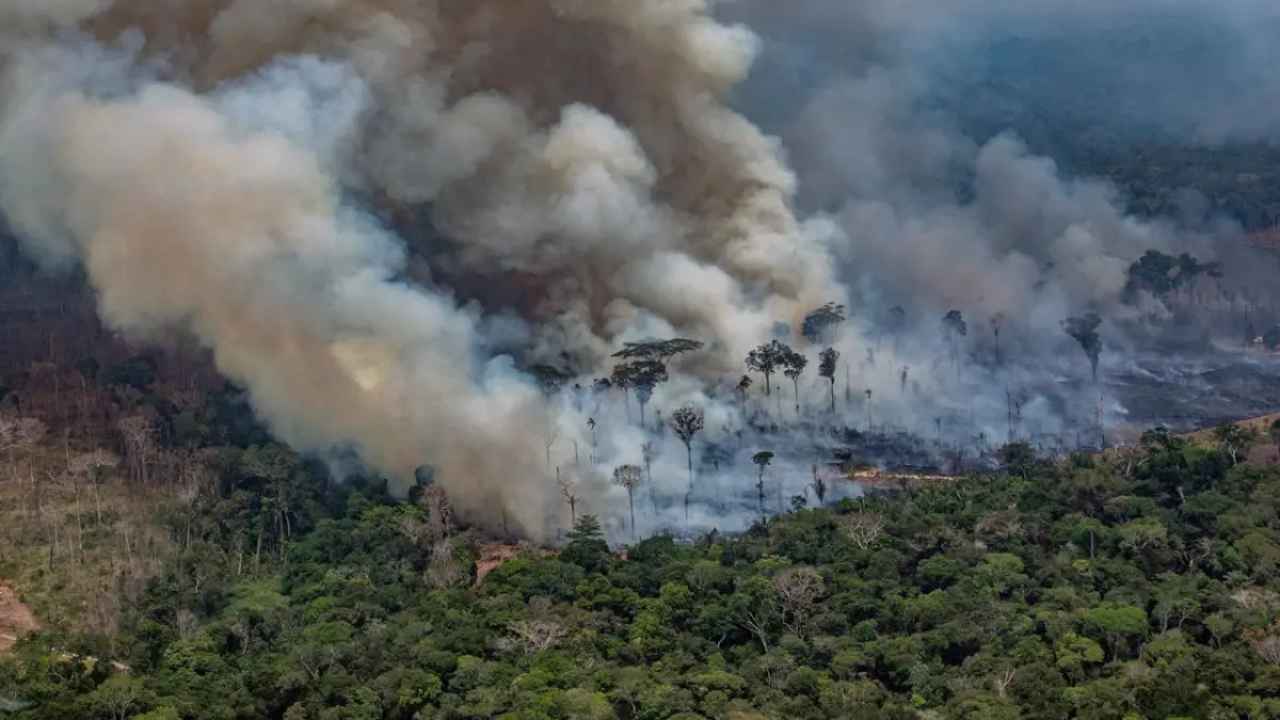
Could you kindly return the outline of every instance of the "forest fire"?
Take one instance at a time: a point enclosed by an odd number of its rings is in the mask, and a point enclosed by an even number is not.
[[[813,499],[807,469],[842,449],[874,467],[925,477],[991,466],[998,445],[1023,439],[1051,454],[1107,445],[1108,431],[1151,420],[1181,426],[1267,409],[1269,364],[1235,357],[1244,326],[1273,314],[1265,265],[1232,224],[1133,216],[1105,182],[1071,177],[1010,134],[975,141],[913,108],[929,105],[916,84],[891,81],[913,58],[879,57],[884,73],[813,90],[782,133],[788,154],[734,102],[753,95],[751,63],[781,45],[692,2],[651,13],[647,2],[532,3],[517,13],[493,12],[495,4],[445,2],[428,14],[411,2],[301,4],[263,32],[251,2],[178,5],[162,19],[134,0],[1,10],[5,83],[0,121],[0,212],[24,253],[47,270],[81,269],[107,328],[137,340],[189,337],[209,351],[219,374],[244,388],[255,412],[277,438],[338,468],[371,468],[407,495],[426,466],[466,521],[547,541],[571,523],[580,507],[604,516],[612,537],[636,534],[638,525],[703,529],[750,523],[775,473],[779,508]],[[907,163],[883,154],[923,138],[938,151]],[[898,174],[870,182],[847,171],[862,157]],[[724,14],[769,12],[747,2]],[[832,121],[862,134],[834,138]],[[544,48],[529,37],[560,38]]]

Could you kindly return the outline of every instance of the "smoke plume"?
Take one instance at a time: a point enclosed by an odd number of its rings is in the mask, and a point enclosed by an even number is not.
[[[83,267],[109,324],[138,338],[189,332],[211,349],[221,372],[249,389],[255,408],[281,439],[306,452],[352,451],[405,486],[420,465],[433,465],[458,508],[475,520],[543,538],[565,523],[556,478],[619,529],[622,517],[608,467],[655,463],[638,492],[652,500],[652,527],[664,523],[658,499],[687,493],[684,450],[627,421],[618,402],[587,391],[547,393],[523,369],[546,366],[588,389],[623,342],[665,337],[697,338],[707,349],[682,359],[650,404],[657,412],[690,403],[705,409],[705,441],[718,443],[697,465],[692,528],[720,525],[734,478],[765,442],[779,452],[778,506],[809,476],[810,459],[786,456],[812,439],[744,435],[771,407],[732,390],[750,348],[779,336],[798,343],[807,313],[830,303],[849,308],[850,320],[823,336],[847,365],[825,377],[795,372],[795,407],[833,402],[842,381],[841,415],[909,425],[964,414],[969,428],[995,438],[1015,387],[1051,367],[1066,375],[1064,319],[1094,311],[1108,321],[1107,352],[1133,346],[1123,331],[1169,311],[1157,297],[1126,298],[1126,270],[1147,249],[1211,258],[1235,228],[1205,215],[1192,222],[1133,217],[1109,183],[1074,176],[1008,128],[996,96],[980,118],[959,110],[956,95],[991,87],[981,78],[1011,36],[1035,48],[1073,47],[1096,30],[1141,25],[1168,3],[1037,2],[1035,12],[1001,0],[968,0],[942,11],[932,1],[712,0],[281,0],[11,0],[0,5],[0,209],[32,255],[51,268]],[[1251,65],[1275,54],[1256,32],[1277,16],[1262,3],[1187,1],[1170,18],[1175,47],[1206,44],[1217,67],[1241,87],[1224,113],[1212,103],[1134,100],[1117,122],[1203,142],[1272,138],[1278,128],[1273,78]],[[1001,327],[994,363],[982,359],[983,337],[939,339],[938,322],[956,308],[977,328]],[[1061,430],[1075,411],[1045,393],[1027,400],[1024,411]],[[1167,58],[1142,77],[1185,88]],[[1112,128],[1093,104],[1076,113],[1076,125]],[[1043,84],[1073,92],[1065,78]]]
[[[723,102],[745,75],[757,48],[750,31],[712,20],[703,3],[549,0],[526,3],[303,0],[272,4],[183,0],[167,3],[103,2],[20,3],[2,8],[4,74],[0,126],[0,203],[31,253],[52,265],[82,264],[99,295],[102,315],[111,326],[144,337],[178,329],[191,332],[211,348],[221,371],[249,388],[256,409],[282,439],[304,450],[355,449],[369,464],[407,483],[417,465],[432,464],[461,509],[494,523],[498,510],[532,536],[555,526],[543,442],[587,444],[585,417],[544,398],[499,348],[521,333],[531,361],[548,360],[586,374],[623,340],[667,332],[708,340],[703,371],[727,370],[777,319],[796,322],[814,305],[840,297],[824,247],[803,233],[790,209],[795,182],[775,143]],[[429,263],[409,262],[410,248],[390,231],[387,218],[423,206],[448,247],[418,248]]]

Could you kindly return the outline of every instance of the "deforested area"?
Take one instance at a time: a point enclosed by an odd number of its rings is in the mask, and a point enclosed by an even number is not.
[[[471,719],[1036,718],[1150,720],[1280,718],[1280,242],[1278,9],[1258,0],[1093,2],[767,0],[0,0],[0,715],[18,718],[306,718]]]

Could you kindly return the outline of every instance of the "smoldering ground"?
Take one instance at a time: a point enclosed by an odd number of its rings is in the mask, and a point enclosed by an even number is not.
[[[808,477],[800,441],[772,397],[737,399],[732,388],[748,350],[778,331],[814,355],[797,334],[806,313],[827,302],[845,303],[854,315],[831,342],[841,353],[843,395],[874,391],[869,404],[838,403],[856,425],[867,411],[916,430],[946,416],[948,432],[997,434],[1006,421],[1009,385],[1025,388],[1027,412],[1064,429],[1086,412],[1044,389],[1046,374],[1079,375],[1060,322],[1089,308],[1109,316],[1108,347],[1124,350],[1147,317],[1169,311],[1160,301],[1124,302],[1124,271],[1144,250],[1194,251],[1208,260],[1226,228],[1129,217],[1106,184],[1068,178],[1012,135],[971,139],[944,113],[922,108],[931,84],[907,38],[916,26],[906,5],[846,4],[838,19],[857,31],[853,64],[797,62],[797,112],[771,118],[786,145],[753,125],[762,85],[742,84],[762,51],[764,88],[778,83],[780,41],[827,55],[831,36],[815,32],[834,5],[801,1],[784,20],[759,3],[536,0],[525,3],[369,0],[171,0],[161,6],[130,0],[0,4],[0,206],[30,253],[52,267],[80,264],[97,290],[106,322],[137,337],[189,331],[212,349],[220,371],[248,388],[257,411],[283,440],[306,451],[353,450],[376,469],[408,484],[416,467],[429,463],[465,515],[493,526],[501,516],[530,536],[547,537],[567,521],[556,470],[590,510],[623,521],[626,504],[607,470],[637,460],[654,430],[640,430],[616,391],[596,406],[542,391],[522,368],[551,363],[588,387],[623,341],[680,336],[705,340],[704,351],[680,358],[652,400],[653,411],[695,402],[709,417],[698,446],[737,447],[725,467],[699,456],[692,526],[724,526],[749,516],[755,469],[742,459],[767,445],[779,452],[782,479]],[[685,447],[667,438],[654,465],[655,525],[682,525]],[[788,403],[815,414],[824,388],[812,368]],[[976,331],[962,343],[937,331],[940,316],[961,307]],[[989,362],[988,318],[1009,317],[1002,356]],[[901,331],[888,333],[885,316],[895,304],[909,309]],[[745,503],[724,502],[740,486]]]

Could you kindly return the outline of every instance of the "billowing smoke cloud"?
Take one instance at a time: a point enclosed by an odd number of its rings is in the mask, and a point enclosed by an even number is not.
[[[104,2],[6,3],[0,126],[0,205],[33,254],[52,265],[81,264],[99,293],[102,315],[111,325],[141,337],[177,329],[192,332],[212,349],[220,370],[249,388],[255,407],[280,437],[303,450],[355,449],[369,464],[405,482],[419,465],[431,463],[463,512],[495,524],[499,516],[535,536],[556,525],[557,499],[543,458],[550,444],[587,446],[585,416],[545,399],[498,349],[522,334],[526,361],[552,360],[584,374],[598,369],[621,340],[664,332],[706,339],[703,373],[726,370],[779,319],[797,323],[809,307],[840,297],[824,246],[803,232],[790,210],[794,181],[775,144],[722,100],[745,75],[757,48],[751,32],[712,21],[703,3],[553,0],[528,3],[298,0],[284,3],[186,1],[167,3]],[[378,217],[423,205],[450,244],[423,268]]]
[[[1254,267],[1275,265],[1248,252],[1234,223],[1207,215],[1193,192],[1178,220],[1133,216],[1120,189],[1103,180],[1082,177],[1042,153],[1064,143],[1089,150],[1146,141],[1190,145],[1280,138],[1279,88],[1265,70],[1276,61],[1273,37],[1280,13],[1269,3],[1152,0],[1133,3],[967,1],[957,3],[809,0],[796,4],[738,0],[721,7],[726,20],[746,22],[761,33],[763,50],[756,72],[736,94],[737,104],[783,138],[799,180],[799,201],[815,231],[826,231],[864,333],[845,353],[869,342],[881,351],[863,363],[859,380],[891,400],[886,412],[919,430],[933,414],[954,416],[992,434],[1007,423],[1007,388],[1030,395],[1024,414],[1047,432],[1062,432],[1094,415],[1097,396],[1085,399],[1076,384],[1054,385],[1080,374],[1067,359],[1077,352],[1060,328],[1066,318],[1092,311],[1106,318],[1107,361],[1122,366],[1151,337],[1145,321],[1174,312],[1157,299],[1126,294],[1128,268],[1147,249],[1225,260],[1230,268],[1222,285],[1205,289],[1211,305],[1239,290]],[[956,308],[979,330],[968,343],[977,365],[964,377],[942,373],[939,319]],[[905,308],[911,337],[885,345],[894,306]],[[919,394],[886,392],[907,366],[920,385]],[[1237,342],[1233,325],[1214,315],[1215,330]],[[989,322],[998,317],[1002,327],[1003,363]]]
[[[842,381],[844,411],[872,422],[928,425],[943,415],[995,439],[1016,387],[1073,351],[1060,323],[1069,316],[1098,311],[1112,327],[1163,311],[1157,302],[1135,307],[1124,298],[1127,266],[1149,248],[1210,256],[1221,227],[1131,218],[1109,184],[1071,177],[1000,124],[984,135],[948,102],[948,71],[977,79],[994,37],[1045,37],[1141,22],[1168,4],[1249,41],[1216,57],[1224,73],[1274,52],[1249,30],[1276,13],[1243,0],[1218,13],[1207,2],[1112,4],[967,0],[940,11],[935,2],[888,0],[772,2],[689,0],[433,0],[167,0],[20,0],[0,5],[0,210],[34,256],[51,266],[83,265],[111,325],[139,336],[186,330],[211,347],[221,371],[249,388],[256,408],[283,440],[307,451],[354,450],[370,465],[406,483],[420,464],[434,465],[458,507],[475,519],[541,536],[564,524],[555,481],[557,466],[595,512],[610,512],[609,463],[639,463],[648,435],[622,419],[618,404],[569,393],[548,400],[519,368],[553,364],[588,385],[623,341],[682,335],[707,342],[652,400],[655,411],[690,400],[705,406],[717,452],[749,456],[759,444],[743,438],[744,410],[759,420],[773,402],[724,400],[749,348],[779,333],[794,336],[806,313],[828,302],[849,304],[853,318],[836,343],[854,378]],[[1157,105],[1156,126],[1199,139],[1266,138],[1276,130],[1271,77],[1239,70],[1251,87],[1247,123],[1197,102]],[[1003,317],[1004,362],[961,373],[958,358],[989,340],[942,338],[938,319],[954,308],[982,338],[991,318]],[[734,478],[701,464],[693,527],[713,526]],[[653,476],[664,498],[684,495],[683,448],[665,442]],[[1079,412],[1044,394],[1017,403],[1060,431]],[[803,485],[809,461],[779,474],[779,506]],[[798,387],[803,396],[831,390],[811,372]],[[901,316],[912,332],[888,342]],[[799,446],[803,436],[760,441]]]

